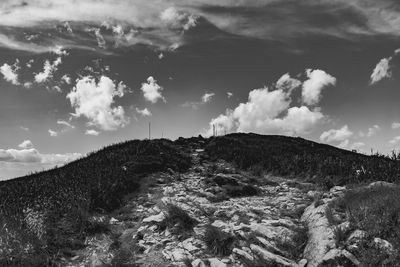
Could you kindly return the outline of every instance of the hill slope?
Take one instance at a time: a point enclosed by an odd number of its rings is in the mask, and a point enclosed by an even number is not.
[[[103,229],[102,221],[92,221],[93,215],[97,213],[105,214],[126,204],[124,200],[127,195],[146,189],[143,185],[150,174],[158,172],[184,172],[192,166],[190,154],[196,148],[204,148],[199,161],[217,162],[222,159],[231,164],[238,170],[249,170],[252,175],[261,178],[246,180],[250,184],[243,187],[232,186],[224,187],[230,196],[239,197],[250,193],[254,194],[260,190],[251,187],[251,181],[259,183],[265,172],[281,176],[303,178],[330,189],[333,185],[364,182],[375,180],[398,181],[400,172],[399,161],[395,158],[389,158],[378,155],[368,156],[297,138],[278,136],[265,136],[253,134],[231,134],[226,136],[206,139],[201,137],[184,139],[180,138],[176,141],[160,140],[130,141],[110,146],[62,167],[28,176],[6,181],[0,183],[0,234],[2,241],[0,248],[0,264],[22,266],[28,262],[28,266],[42,265],[46,262],[53,262],[55,255],[68,255],[71,251],[85,247],[84,241],[87,236]]]
[[[365,155],[350,151],[337,148],[329,145],[321,144],[303,139],[283,136],[266,136],[254,134],[231,134],[226,136],[215,138],[207,145],[205,149],[211,159],[223,159],[233,163],[238,167],[242,169],[251,169],[255,171],[266,171],[274,174],[288,176],[286,175],[308,178],[312,181],[329,188],[335,185],[341,185],[353,183],[366,183],[370,181],[382,180],[392,182],[400,180],[400,163],[398,155],[393,155],[390,158],[379,154],[371,155]]]

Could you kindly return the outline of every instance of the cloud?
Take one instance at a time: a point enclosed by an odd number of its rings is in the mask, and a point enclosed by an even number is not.
[[[18,66],[19,62],[17,59],[16,62],[12,66],[6,63],[5,63],[0,67],[0,71],[4,77],[5,80],[15,85],[19,85],[20,84],[18,80],[18,75],[17,71],[21,68]]]
[[[72,125],[68,122],[63,120],[59,120],[58,119],[57,124],[62,125],[69,128],[73,129],[76,127]]]
[[[64,83],[69,84],[67,85],[71,84],[71,77],[67,74],[66,74],[62,76],[61,79]]]
[[[290,77],[291,76],[287,73],[283,75],[282,75],[276,83],[276,87],[283,90],[290,91],[295,89],[300,86],[301,86],[302,82],[297,79]]]
[[[400,136],[397,136],[395,137],[389,141],[390,144],[395,145],[399,144],[400,142]]]
[[[390,58],[385,58],[381,59],[379,63],[377,64],[372,73],[370,79],[370,84],[372,85],[380,81],[385,78],[390,78],[392,75],[392,73],[390,69],[390,62],[392,59],[392,57],[388,57]]]
[[[124,107],[120,106],[114,106],[116,97],[122,98],[124,96],[126,88],[122,83],[117,84],[108,77],[106,76],[101,76],[98,82],[91,76],[87,76],[77,80],[76,85],[71,92],[67,94],[67,99],[69,99],[72,107],[76,110],[73,116],[78,117],[86,117],[89,121],[89,126],[96,126],[103,130],[109,131],[111,130],[115,130],[128,124],[129,120],[125,115]]]
[[[34,147],[32,142],[29,140],[25,140],[20,144],[18,146],[19,148],[26,149],[30,149]]]
[[[393,130],[394,129],[399,129],[400,127],[400,123],[398,122],[393,122],[391,126]]]
[[[225,131],[248,132],[255,132],[265,134],[285,134],[289,135],[300,134],[306,134],[313,130],[313,128],[325,118],[325,115],[321,112],[320,108],[315,107],[301,106],[291,106],[294,96],[288,86],[283,86],[284,83],[279,82],[279,88],[275,85],[275,90],[266,87],[250,91],[247,103],[241,103],[233,110],[228,109],[226,112],[211,120],[209,124],[208,135],[212,134],[212,129],[214,125],[219,132]],[[289,80],[286,74],[280,80]]]
[[[381,130],[380,126],[376,125],[373,125],[375,126],[369,128],[367,133],[366,135],[367,137],[371,137],[375,135]]]
[[[30,89],[33,85],[33,83],[31,82],[24,82],[23,86],[28,89]]]
[[[165,103],[166,101],[167,100],[163,97],[161,91],[164,89],[159,85],[158,85],[156,80],[151,76],[147,78],[147,83],[142,83],[141,89],[144,95],[144,98],[148,101],[154,104],[154,103],[158,102],[159,99],[164,101]]]
[[[28,68],[31,68],[33,63],[34,63],[34,59],[30,59],[26,64],[27,69]]]
[[[308,78],[303,84],[302,89],[302,96],[304,103],[309,105],[313,105],[317,104],[320,100],[322,91],[325,87],[330,86],[334,86],[336,83],[336,78],[328,74],[322,70],[315,70],[307,69],[306,74]],[[297,84],[294,82],[295,86]]]
[[[49,133],[51,137],[57,137],[58,136],[58,132],[51,129],[49,129],[48,132]]]
[[[344,125],[342,128],[338,129],[331,129],[322,133],[320,137],[320,139],[321,141],[329,143],[334,142],[342,142],[348,139],[353,136],[353,132],[349,130],[348,125]]]
[[[102,29],[98,28],[88,28],[87,31],[90,32],[94,33],[95,36],[97,41],[98,47],[104,49],[106,48],[106,42],[103,36],[100,31]]]
[[[97,131],[93,129],[88,129],[87,131],[86,129],[85,135],[99,136],[97,135],[101,134]]]
[[[152,115],[151,111],[150,111],[146,108],[142,109],[142,110],[138,108],[136,108],[136,112],[143,116],[150,116]]]
[[[203,103],[207,103],[210,102],[215,95],[215,93],[205,93],[202,97],[202,101]]]
[[[33,147],[33,144],[28,140],[26,140],[19,145],[20,149],[0,149],[0,162],[28,163],[55,164],[63,164],[69,162],[83,156],[79,153],[54,154],[43,154]]]
[[[61,57],[59,57],[51,63],[50,62],[49,60],[46,60],[43,67],[43,71],[36,74],[35,74],[34,78],[36,83],[43,83],[47,81],[53,77],[53,73],[57,71],[58,70],[58,66],[62,63],[62,61]]]
[[[88,47],[88,39],[82,28],[92,26],[97,29],[106,18],[110,21],[117,22],[125,27],[131,27],[139,32],[126,45],[144,44],[166,49],[173,43],[183,44],[188,41],[182,33],[194,28],[201,27],[203,23],[209,26],[207,32],[199,33],[208,36],[212,34],[231,35],[268,40],[279,40],[284,41],[311,36],[331,36],[353,40],[360,36],[376,36],[384,34],[398,37],[400,25],[399,16],[399,10],[394,2],[389,0],[376,1],[372,0],[324,0],[320,1],[306,0],[302,1],[282,0],[237,1],[227,0],[214,1],[208,0],[189,0],[185,1],[177,0],[166,1],[158,0],[122,0],[118,1],[106,0],[88,0],[84,1],[66,0],[53,1],[49,0],[26,1],[22,4],[16,4],[16,0],[3,0],[0,5],[2,12],[1,28],[11,28],[0,40],[0,45],[15,49],[38,52],[48,51],[48,46],[63,44],[69,46]],[[37,39],[26,40],[15,34],[15,29],[34,29],[42,33]],[[54,36],[48,37],[45,33],[51,29]],[[120,35],[114,34],[114,38],[118,39]],[[108,41],[109,36],[102,36]],[[204,40],[201,35],[197,40]],[[102,46],[102,41],[95,44]]]
[[[355,142],[357,143],[353,143],[350,147],[350,149],[355,150],[361,149],[360,148],[365,146],[365,143],[361,142]]]
[[[28,127],[20,126],[20,129],[24,131],[29,131],[29,128]]]
[[[179,29],[185,31],[186,31],[196,26],[198,18],[198,16],[182,11],[178,10],[174,7],[169,7],[162,12],[160,16],[161,20],[169,27],[170,27],[174,29]]]
[[[183,107],[189,107],[195,110],[199,109],[200,106],[205,105],[205,104],[210,102],[215,95],[215,93],[205,93],[201,98],[201,100],[199,101],[187,101],[184,103],[180,105]]]

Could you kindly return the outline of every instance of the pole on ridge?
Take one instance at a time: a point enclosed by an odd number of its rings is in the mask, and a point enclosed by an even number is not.
[[[151,122],[149,122],[149,140],[151,140]]]

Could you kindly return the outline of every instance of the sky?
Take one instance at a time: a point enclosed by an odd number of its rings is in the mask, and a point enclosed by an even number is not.
[[[61,165],[107,145],[130,139],[143,139],[148,137],[148,125],[151,121],[152,138],[171,138],[212,135],[214,125],[219,135],[236,132],[249,132],[298,136],[311,140],[365,153],[376,151],[387,154],[400,148],[400,3],[395,0],[218,0],[85,0],[2,0],[0,7],[0,179],[8,179]]]

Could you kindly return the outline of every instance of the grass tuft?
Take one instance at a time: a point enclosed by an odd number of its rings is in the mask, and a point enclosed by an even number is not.
[[[232,250],[235,239],[231,234],[224,232],[218,228],[211,225],[208,225],[205,232],[204,241],[211,253],[215,255],[225,256],[230,255],[230,254]]]

